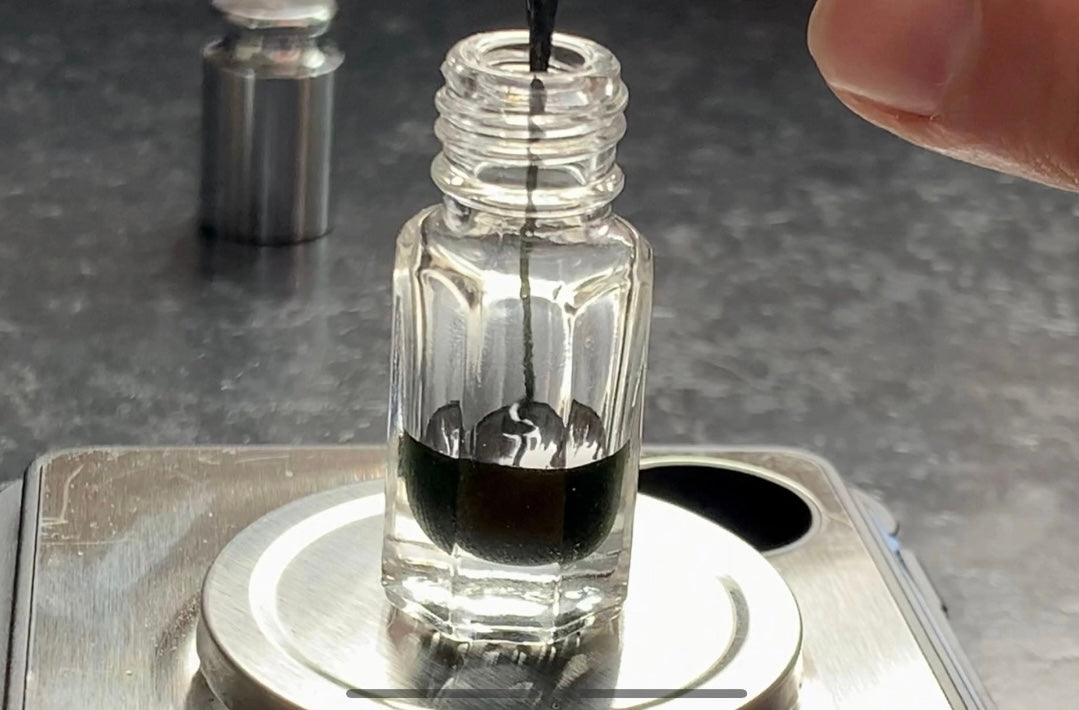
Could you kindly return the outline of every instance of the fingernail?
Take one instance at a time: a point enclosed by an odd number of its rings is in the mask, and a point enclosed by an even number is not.
[[[904,112],[926,115],[938,114],[953,78],[967,65],[979,31],[980,13],[978,0],[820,0],[814,9],[809,28],[809,48],[824,78],[833,89],[848,92]]]

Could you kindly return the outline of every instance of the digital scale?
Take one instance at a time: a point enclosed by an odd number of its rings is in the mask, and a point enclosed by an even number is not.
[[[384,447],[84,448],[46,455],[0,494],[4,533],[19,544],[4,547],[1,570],[8,622],[5,710],[276,708],[760,708],[788,710],[990,708],[989,701],[949,629],[944,608],[915,557],[899,545],[896,521],[878,502],[846,486],[829,464],[804,452],[766,448],[645,447],[628,602],[618,622],[585,632],[555,647],[471,646],[442,639],[390,609],[379,584]]]

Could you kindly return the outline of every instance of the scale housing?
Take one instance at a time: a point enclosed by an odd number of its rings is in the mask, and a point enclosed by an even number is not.
[[[22,479],[0,492],[2,532],[19,543],[4,548],[0,569],[11,633],[6,639],[5,710],[58,710],[70,708],[222,708],[200,671],[198,646],[204,579],[229,542],[250,536],[253,522],[268,526],[290,509],[320,505],[352,492],[375,491],[385,471],[382,446],[311,447],[82,448],[57,452],[38,459]],[[803,710],[842,708],[910,709],[987,708],[993,707],[949,628],[944,608],[914,555],[899,544],[897,523],[877,501],[846,485],[830,464],[805,452],[777,448],[646,446],[642,458],[641,491],[664,505],[677,504],[752,541],[795,598],[801,621],[796,708]],[[473,699],[461,706],[420,698],[408,701],[355,698],[340,707],[486,707]],[[791,500],[808,505],[806,532],[794,541],[774,524],[791,521]],[[777,707],[750,703],[680,698],[694,707]],[[679,699],[657,698],[641,704],[603,700],[602,707],[662,707]],[[691,633],[696,623],[693,609],[684,609],[670,621]],[[488,702],[491,707],[522,707],[505,698]]]

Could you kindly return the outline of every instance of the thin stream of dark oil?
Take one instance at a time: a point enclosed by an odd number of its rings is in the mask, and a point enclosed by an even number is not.
[[[423,532],[447,554],[457,547],[489,562],[521,566],[576,562],[594,552],[606,538],[615,522],[629,450],[628,445],[601,459],[575,467],[533,468],[520,466],[528,445],[523,440],[513,456],[513,466],[450,456],[439,451],[432,440],[442,438],[460,421],[460,410],[449,405],[440,409],[446,422],[433,417],[427,429],[444,433],[427,435],[423,443],[407,435],[401,443],[400,464],[415,517]],[[502,432],[513,432],[519,425],[515,417],[547,406],[535,402],[535,372],[529,259],[536,240],[533,195],[538,186],[539,166],[531,162],[526,173],[527,215],[520,231],[519,268],[522,321],[524,399],[516,405],[491,414],[485,420],[497,419]],[[557,0],[526,0],[530,36],[529,67],[533,74],[546,73],[550,63]],[[562,460],[574,434],[583,429],[603,439],[600,419],[593,411],[575,402],[575,409],[584,416],[564,424],[556,462]],[[530,115],[542,115],[546,109],[546,89],[540,76],[534,76],[530,85]],[[476,434],[477,448],[493,445]],[[543,137],[533,124],[532,141]],[[599,450],[606,450],[606,441],[599,440]]]
[[[553,34],[558,0],[526,0],[526,11],[529,28],[529,69],[534,75],[530,87],[529,111],[532,117],[544,114],[546,101],[546,89],[539,74],[548,72],[553,44]],[[533,401],[535,393],[534,350],[529,263],[532,241],[535,237],[536,223],[534,217],[527,216],[520,233],[520,294],[523,312],[523,369],[525,401]],[[534,210],[533,195],[538,183],[538,164],[530,162],[526,175],[526,209],[530,216]],[[542,136],[531,121],[530,139],[534,141]],[[520,462],[520,454],[515,464]]]

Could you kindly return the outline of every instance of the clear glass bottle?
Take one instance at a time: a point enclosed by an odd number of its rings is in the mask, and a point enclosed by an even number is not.
[[[436,132],[444,148],[433,162],[432,175],[445,200],[410,219],[398,237],[395,273],[388,475],[382,582],[393,605],[455,639],[549,643],[620,612],[626,594],[638,469],[652,286],[652,255],[648,243],[610,208],[625,182],[614,155],[624,133],[627,92],[614,54],[590,40],[556,33],[549,72],[529,73],[527,31],[501,31],[473,35],[453,47],[443,64],[445,86],[438,92]]]

